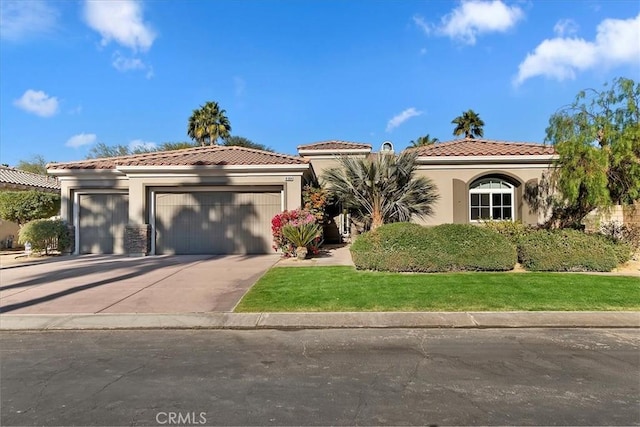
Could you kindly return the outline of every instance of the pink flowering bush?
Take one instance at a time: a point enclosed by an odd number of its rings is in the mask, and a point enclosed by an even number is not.
[[[274,216],[271,222],[272,226],[272,233],[274,241],[273,248],[275,251],[281,250],[285,257],[295,256],[295,245],[283,235],[282,230],[285,225],[298,226],[309,223],[313,224],[317,223],[316,217],[309,211],[301,209],[288,211],[286,210],[281,213]],[[317,237],[307,248],[310,254],[317,254],[319,245],[321,241],[321,237]]]

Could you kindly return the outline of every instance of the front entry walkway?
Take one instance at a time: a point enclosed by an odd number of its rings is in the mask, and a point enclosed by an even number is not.
[[[9,266],[0,270],[0,313],[14,314],[151,313],[230,312],[246,292],[279,258],[278,254],[245,256],[241,255],[217,256],[207,255],[131,257],[109,255],[65,256],[50,262],[30,265]]]

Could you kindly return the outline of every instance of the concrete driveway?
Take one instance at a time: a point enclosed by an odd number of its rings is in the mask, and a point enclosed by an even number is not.
[[[7,267],[0,270],[0,312],[8,314],[114,313],[165,313],[230,312],[246,292],[265,272],[278,261],[279,255],[222,256],[202,255],[133,257],[105,255],[70,256],[39,264]]]

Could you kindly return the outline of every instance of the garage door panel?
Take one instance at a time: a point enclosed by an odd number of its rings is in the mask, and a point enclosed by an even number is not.
[[[120,254],[125,253],[124,240],[125,228],[128,221],[128,194],[82,194],[79,198],[79,252],[83,254]]]
[[[163,193],[156,194],[156,254],[237,254],[268,253],[271,249],[271,235],[270,222],[272,217],[280,211],[281,203],[281,193],[237,192],[216,191],[218,192]]]

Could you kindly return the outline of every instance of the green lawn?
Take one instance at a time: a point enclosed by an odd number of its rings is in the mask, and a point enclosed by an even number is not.
[[[640,310],[640,279],[632,277],[561,273],[479,273],[413,274],[358,271],[350,267],[276,267],[267,272],[243,299],[236,309],[237,312],[347,311],[539,311]]]

